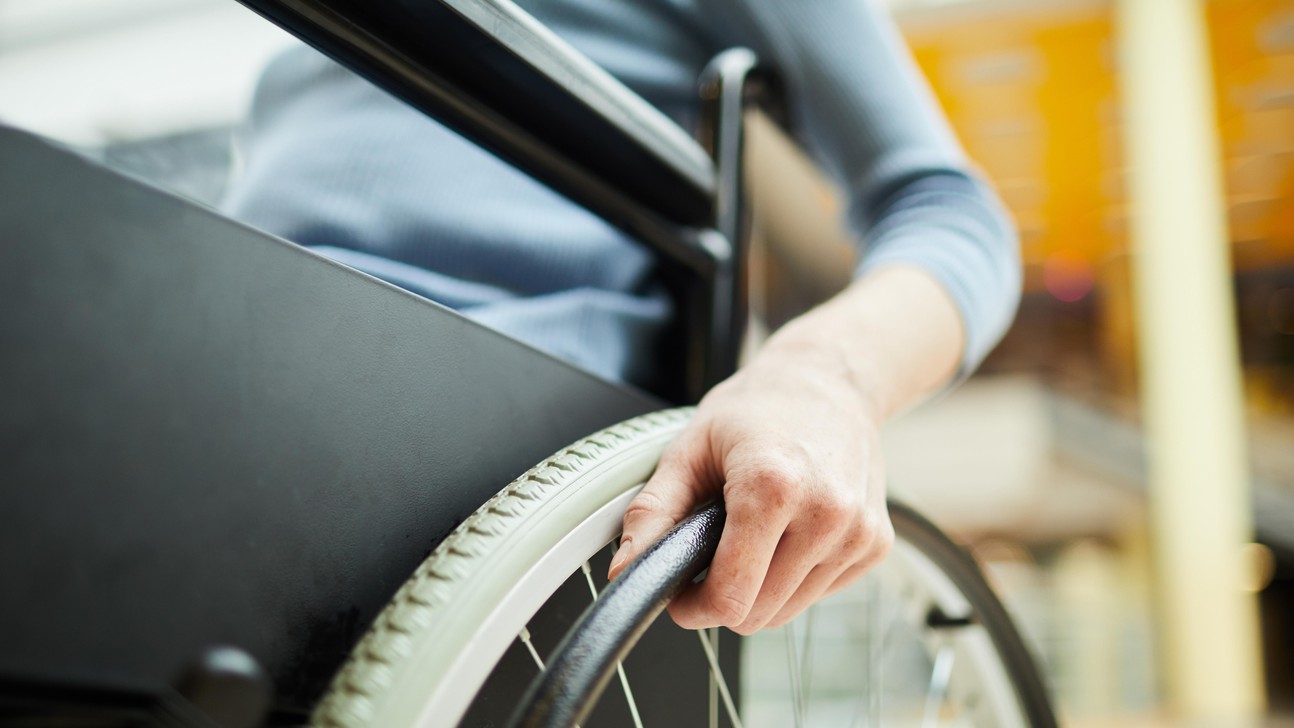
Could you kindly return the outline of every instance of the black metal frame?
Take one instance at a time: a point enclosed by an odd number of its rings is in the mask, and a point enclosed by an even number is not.
[[[704,227],[712,223],[715,180],[712,164],[701,148],[670,120],[580,54],[508,0],[435,0],[428,2],[364,2],[360,0],[238,0],[386,90],[613,221],[623,225],[687,266],[705,267],[706,251],[678,244],[675,234],[664,226]]]

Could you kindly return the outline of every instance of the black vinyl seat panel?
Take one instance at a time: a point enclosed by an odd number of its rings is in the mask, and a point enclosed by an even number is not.
[[[433,545],[490,495],[547,454],[601,427],[661,406],[655,398],[592,376],[425,300],[123,176],[23,132],[0,128],[0,572],[0,704],[40,685],[158,693],[195,656],[212,645],[234,645],[254,657],[272,677],[280,707],[308,709],[373,617]]]

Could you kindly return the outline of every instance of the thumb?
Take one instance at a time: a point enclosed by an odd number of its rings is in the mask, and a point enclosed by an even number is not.
[[[613,580],[631,562],[671,528],[688,515],[699,501],[703,485],[695,474],[703,469],[696,466],[703,453],[691,448],[671,447],[646,485],[630,503],[625,514],[620,545],[611,561],[608,578]]]

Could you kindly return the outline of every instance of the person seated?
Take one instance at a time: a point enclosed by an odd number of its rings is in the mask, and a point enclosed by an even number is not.
[[[667,449],[654,476],[629,506],[611,576],[700,503],[722,494],[729,516],[707,579],[672,602],[669,613],[683,627],[727,626],[743,634],[785,623],[817,599],[853,581],[884,556],[892,542],[878,429],[890,416],[970,373],[1003,334],[1019,301],[1020,265],[1014,230],[994,192],[972,169],[888,16],[868,0],[627,0],[608,2],[533,0],[521,6],[687,130],[696,128],[699,109],[695,81],[708,60],[729,46],[751,47],[784,81],[793,132],[848,198],[848,223],[861,244],[860,262],[849,288],[779,329],[743,368],[703,397],[689,426]],[[673,311],[649,251],[617,229],[304,46],[275,59],[258,87],[243,139],[243,166],[223,205],[231,215],[421,295],[609,379],[642,384]]]

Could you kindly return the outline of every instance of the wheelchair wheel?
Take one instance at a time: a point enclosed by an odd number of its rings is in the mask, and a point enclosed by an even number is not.
[[[1051,726],[1055,723],[1035,668],[1005,614],[970,558],[909,508],[891,506],[897,543],[886,563],[856,585],[824,600],[791,625],[742,640],[739,686],[716,677],[695,636],[681,643],[647,633],[587,725],[706,725],[799,726],[898,725]],[[548,458],[494,496],[441,543],[400,590],[359,643],[313,715],[312,724],[323,727],[494,725],[511,711],[525,686],[501,673],[537,672],[547,649],[563,635],[537,623],[571,623],[575,616],[560,596],[595,591],[626,505],[651,473],[665,445],[682,429],[692,411],[682,408],[639,417],[590,436]],[[674,653],[649,667],[633,660],[667,642]],[[643,691],[636,686],[643,675],[654,685],[684,675],[690,685]],[[734,679],[737,651],[725,647],[722,671]],[[698,707],[681,698],[689,691],[702,697]],[[724,693],[735,696],[732,711],[724,709]],[[717,646],[717,631],[707,631],[707,646]],[[683,633],[662,619],[654,626]]]

